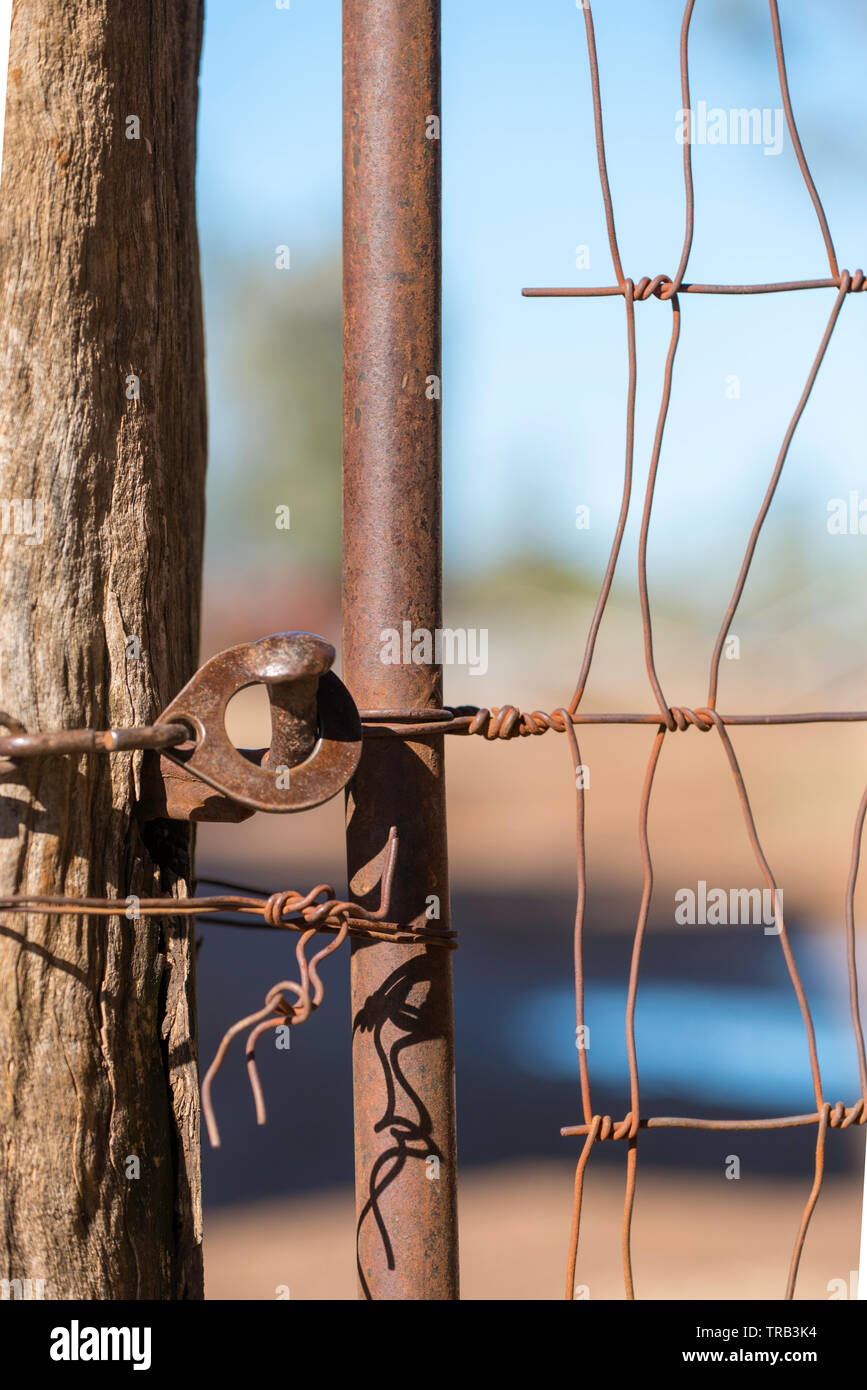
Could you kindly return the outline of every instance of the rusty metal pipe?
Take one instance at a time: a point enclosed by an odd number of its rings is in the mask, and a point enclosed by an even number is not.
[[[402,631],[403,621],[432,632],[441,625],[441,406],[430,380],[441,373],[441,182],[438,120],[440,115],[440,0],[344,0],[344,643],[343,674],[359,704],[369,709],[422,710],[442,706],[442,671],[434,665],[383,664],[383,629]],[[351,946],[359,1293],[364,1298],[384,1300],[449,1300],[458,1298],[453,1031],[451,953],[431,946],[355,940]],[[434,732],[415,739],[368,742],[347,798],[347,844],[350,890],[355,902],[374,902],[390,826],[396,825],[402,847],[391,898],[391,918],[407,928],[449,928],[443,738]]]

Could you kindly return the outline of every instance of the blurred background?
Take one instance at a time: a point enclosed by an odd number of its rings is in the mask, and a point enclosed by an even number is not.
[[[447,702],[552,709],[570,698],[620,506],[625,434],[626,330],[620,299],[526,301],[522,286],[613,284],[596,166],[583,16],[573,0],[443,0],[444,354],[446,625],[489,630],[488,673],[446,670]],[[210,396],[209,512],[202,656],[275,630],[304,627],[340,639],[340,0],[208,1],[201,87],[199,202]],[[567,741],[554,734],[506,745],[455,739],[448,745],[449,831],[455,925],[461,934],[455,974],[464,1296],[545,1299],[561,1292],[576,1145],[558,1130],[580,1118],[571,971],[574,900],[574,797]],[[692,730],[665,743],[649,822],[656,883],[636,1020],[644,1113],[751,1117],[812,1109],[804,1032],[776,938],[755,927],[676,926],[673,894],[683,886],[761,887],[720,741]],[[684,296],[682,335],[647,554],[658,672],[669,704],[704,705],[710,656],[758,508],[833,304],[833,290],[741,298]],[[224,1148],[205,1152],[208,1296],[342,1299],[354,1295],[348,954],[327,962],[326,1002],[285,1051],[260,1047],[270,1123],[257,1129],[241,1055],[231,1055],[214,1089]],[[864,304],[849,299],[793,445],[734,626],[740,657],[723,660],[718,707],[725,712],[864,708],[867,634],[863,618],[866,536],[828,533],[829,504],[866,489],[863,446]],[[653,1132],[640,1141],[635,1260],[642,1297],[778,1297],[812,1174],[813,1130],[755,1136]],[[814,1012],[827,1099],[854,1102],[859,1084],[848,1010],[842,911],[853,824],[867,769],[863,725],[735,730],[734,740]],[[682,7],[616,0],[595,13],[609,169],[624,270],[634,279],[675,271],[684,235],[678,44]],[[587,1016],[595,1109],[619,1117],[629,1108],[623,1016],[629,955],[642,886],[636,811],[653,730],[597,727],[581,731],[582,760],[592,769],[588,811]],[[827,276],[823,242],[786,133],[778,156],[755,144],[695,146],[696,233],[687,279],[728,284]],[[864,264],[867,184],[853,174],[867,115],[862,56],[867,14],[857,0],[784,0],[782,16],[794,112],[843,267]],[[638,308],[638,410],[632,511],[586,697],[586,709],[652,710],[642,651],[635,545],[672,317],[655,299]],[[198,870],[273,889],[328,880],[345,892],[341,798],[312,814],[199,829]],[[765,0],[708,0],[696,9],[690,44],[693,107],[781,107]],[[207,1062],[228,1023],[256,1008],[293,955],[290,941],[200,923],[200,1051]],[[856,1267],[864,1131],[830,1135],[828,1177],[804,1261],[800,1297],[824,1297]],[[609,1144],[593,1155],[579,1277],[596,1297],[620,1297],[618,1236],[625,1153]],[[230,709],[231,734],[241,746],[268,743],[267,700],[263,691],[242,694]],[[290,530],[275,527],[276,508],[290,508]]]

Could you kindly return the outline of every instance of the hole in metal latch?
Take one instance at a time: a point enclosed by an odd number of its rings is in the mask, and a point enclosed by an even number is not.
[[[230,741],[237,749],[261,749],[270,747],[272,732],[270,705],[267,687],[261,683],[247,687],[236,693],[229,702],[225,714],[225,728]]]

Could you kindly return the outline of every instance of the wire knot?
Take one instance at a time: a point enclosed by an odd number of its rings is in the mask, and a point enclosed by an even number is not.
[[[654,296],[660,299],[668,299],[672,297],[673,289],[669,291],[665,287],[674,285],[671,277],[664,275],[658,275],[652,278],[645,276],[632,286],[632,297],[634,301],[642,301]]]
[[[590,1129],[591,1135],[596,1129],[595,1142],[611,1140],[617,1140],[634,1137],[633,1131],[637,1132],[638,1124],[633,1125],[632,1111],[630,1112],[620,1121],[615,1123],[610,1115],[600,1116],[596,1114],[591,1122]]]
[[[832,1108],[829,1102],[825,1102],[824,1110],[828,1127],[834,1129],[846,1129],[853,1125],[861,1125],[867,1123],[867,1107],[862,1096],[852,1107],[847,1107],[840,1101]]]
[[[550,729],[565,733],[566,725],[563,713],[559,711],[552,714],[537,710],[530,713],[523,712],[517,707],[508,704],[501,707],[478,709],[474,714],[468,729],[468,733],[482,736],[489,740],[542,735]]]
[[[611,1139],[614,1131],[614,1125],[610,1116],[606,1115],[602,1119],[600,1128],[597,1137],[597,1141],[603,1141]]]
[[[848,293],[855,293],[862,292],[865,287],[865,274],[863,270],[859,268],[853,274],[844,269],[840,273],[839,281],[841,289]]]
[[[696,710],[685,707],[671,707],[667,724],[669,731],[686,731],[689,727],[694,726],[702,732],[707,732],[718,722],[719,717],[716,711],[703,707]]]
[[[276,892],[267,899],[262,910],[263,918],[269,927],[278,928],[286,924],[286,919],[293,909],[298,900],[300,895],[292,889],[286,891]]]

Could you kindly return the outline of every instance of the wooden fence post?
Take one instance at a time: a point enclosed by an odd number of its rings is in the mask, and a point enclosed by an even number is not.
[[[195,133],[203,0],[76,0],[14,0],[0,212],[0,564],[0,708],[32,730],[143,724],[151,721],[195,669],[199,626],[205,444],[204,368],[194,195]],[[0,924],[0,1278],[45,1281],[46,1299],[166,1299],[202,1296],[199,1117],[195,1038],[193,925],[175,919],[135,920],[133,903],[126,919],[5,914]],[[141,755],[33,758],[0,778],[0,891],[109,896],[187,893],[191,850],[187,826],[159,822],[141,830],[132,816]]]

